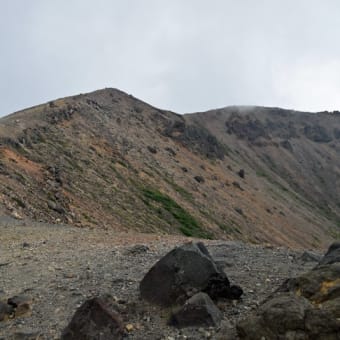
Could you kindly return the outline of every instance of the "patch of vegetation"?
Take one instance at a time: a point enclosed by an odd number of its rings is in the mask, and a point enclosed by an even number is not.
[[[172,215],[172,216],[180,225],[179,229],[184,235],[189,236],[207,238],[211,238],[212,235],[208,232],[203,230],[201,226],[197,220],[179,205],[171,198],[165,194],[153,189],[147,188],[143,188],[142,191],[144,198],[144,203],[147,198],[147,205],[151,205],[148,201],[152,201],[158,203],[161,207]],[[155,210],[159,212],[159,207]]]
[[[321,242],[319,237],[315,235],[312,235],[313,240],[312,243],[313,247],[317,247],[321,245],[320,244]]]
[[[177,193],[178,192],[183,197],[187,200],[189,201],[193,201],[193,195],[182,187],[178,185],[175,183],[173,183],[173,186]]]
[[[12,174],[11,177],[14,178],[20,182],[21,184],[26,185],[27,181],[25,177],[19,172],[16,172]]]
[[[26,207],[26,205],[20,198],[16,197],[12,197],[13,200],[17,203],[19,207],[24,208]]]
[[[93,218],[84,212],[83,215],[83,216],[85,219],[87,221],[91,223],[94,223],[95,225],[96,222]]]
[[[241,234],[241,233],[238,226],[236,226],[236,222],[235,224],[233,220],[232,222],[235,226],[228,225],[219,221],[217,218],[210,213],[204,210],[200,209],[200,213],[217,225],[219,228],[228,234]]]
[[[259,177],[263,177],[267,178],[268,176],[269,175],[262,170],[263,169],[259,169],[256,171],[256,175]]]
[[[262,177],[263,177],[270,183],[278,187],[281,191],[285,192],[289,192],[289,190],[284,186],[280,183],[272,178],[269,174],[265,172],[262,169],[258,169],[256,172],[257,176]]]
[[[119,159],[120,160],[116,160],[117,163],[126,168],[130,168],[129,167],[123,160]]]
[[[322,202],[317,208],[322,216],[324,217],[328,220],[334,222],[334,223],[336,226],[336,227],[340,228],[340,219],[338,215],[327,206],[321,206]]]
[[[240,230],[239,231],[238,227],[232,226],[222,223],[221,223],[217,225],[221,228],[220,229],[224,231],[228,234],[235,234],[233,235],[237,234],[241,235],[242,234]]]
[[[173,187],[173,189],[177,192],[184,198],[188,201],[192,202],[193,200],[193,195],[185,189],[184,188],[180,186],[171,179],[167,177],[164,177],[165,182],[166,182]]]
[[[125,178],[124,177],[120,172],[117,168],[116,170],[115,163],[113,160],[109,165],[110,169],[111,169],[118,179],[124,182],[125,182]]]
[[[337,225],[336,227],[330,230],[329,231],[329,235],[335,239],[338,240],[340,240],[340,230],[337,229],[340,228],[340,225]]]

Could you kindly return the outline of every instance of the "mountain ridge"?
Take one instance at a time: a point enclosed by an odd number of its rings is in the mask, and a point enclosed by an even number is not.
[[[55,223],[61,222],[81,226],[102,227],[115,230],[131,230],[213,238],[236,239],[257,243],[266,242],[297,247],[323,247],[332,239],[339,237],[340,225],[339,169],[340,131],[340,115],[336,113],[309,113],[272,108],[234,106],[198,113],[181,115],[154,107],[116,89],[102,89],[90,93],[58,99],[0,118],[0,210],[3,214]]]

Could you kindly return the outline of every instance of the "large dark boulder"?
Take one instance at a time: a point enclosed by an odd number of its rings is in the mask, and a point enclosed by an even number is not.
[[[235,299],[239,298],[242,293],[242,289],[234,286],[231,287],[228,279],[225,273],[218,268],[203,243],[187,243],[180,247],[176,247],[155,264],[144,277],[140,284],[140,292],[142,298],[152,303],[163,306],[168,306],[182,303],[189,297],[199,292],[204,291],[211,295],[212,298],[222,297]]]
[[[201,292],[196,294],[186,301],[184,305],[172,315],[171,324],[176,326],[180,328],[184,327],[197,326],[202,326],[207,327],[211,326],[215,327],[219,325],[222,319],[222,314],[220,311],[207,294]]]
[[[318,308],[313,308],[306,311],[305,322],[305,334],[308,335],[309,339],[315,339],[336,340],[340,339],[340,323],[338,319],[334,318],[331,312]]]
[[[328,303],[335,299],[340,299],[340,263],[335,263],[335,264],[319,266],[297,278],[288,279],[278,290],[282,292],[287,292],[289,291],[302,296],[308,299],[313,303],[319,305],[328,302]],[[340,314],[336,316],[340,318]]]
[[[69,324],[62,333],[61,340],[105,340],[122,339],[124,332],[123,322],[118,312],[114,310],[109,296],[104,296],[102,297],[98,297],[85,301],[83,305],[76,311]]]
[[[318,265],[312,270],[304,274],[299,277],[286,280],[282,286],[260,306],[255,315],[239,323],[237,328],[240,339],[260,339],[263,337],[270,339],[340,339],[340,266],[339,255],[340,243],[334,243],[329,249]]]
[[[279,294],[259,307],[256,314],[238,323],[237,330],[240,339],[249,340],[264,339],[320,339],[335,340],[340,339],[340,323],[329,311],[314,307],[306,298],[290,293],[279,293]]]
[[[289,334],[294,334],[296,336],[291,339],[299,339],[297,335],[303,332],[306,309],[310,307],[310,304],[307,299],[301,297],[297,297],[291,294],[283,294],[278,296],[277,296],[260,306],[256,314],[242,321],[237,324],[237,331],[240,338],[248,340],[264,339],[287,339]]]

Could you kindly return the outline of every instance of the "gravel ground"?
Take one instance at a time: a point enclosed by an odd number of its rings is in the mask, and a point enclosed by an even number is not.
[[[219,264],[223,266],[231,283],[240,285],[245,292],[241,301],[222,301],[217,304],[225,316],[220,328],[189,328],[180,330],[166,325],[171,310],[161,310],[140,300],[137,285],[152,265],[175,246],[191,240],[183,237],[142,234],[116,233],[105,230],[83,229],[64,226],[25,223],[13,225],[9,222],[0,224],[0,301],[19,294],[26,294],[33,298],[32,311],[31,315],[0,322],[0,339],[59,339],[61,332],[68,323],[76,309],[88,298],[107,293],[113,296],[124,312],[123,316],[125,324],[131,324],[126,339],[236,339],[235,330],[235,323],[256,309],[259,303],[278,287],[286,278],[299,275],[313,267],[316,263],[299,261],[301,252],[268,245],[264,246],[244,244],[240,242],[212,241],[204,241],[211,254]]]

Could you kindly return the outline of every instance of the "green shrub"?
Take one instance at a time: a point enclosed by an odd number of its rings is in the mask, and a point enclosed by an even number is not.
[[[171,198],[165,194],[153,189],[147,188],[142,189],[143,196],[149,200],[159,203],[163,209],[169,212],[173,217],[180,225],[179,229],[184,235],[189,236],[208,238],[211,238],[211,233],[204,231],[197,220],[180,206]]]

